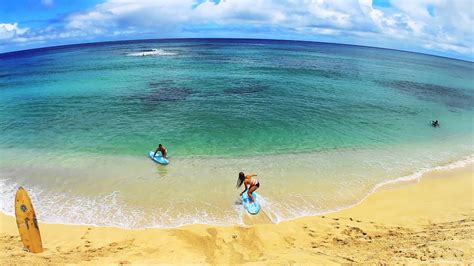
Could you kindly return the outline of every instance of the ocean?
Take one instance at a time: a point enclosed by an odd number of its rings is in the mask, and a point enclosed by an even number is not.
[[[40,221],[52,223],[81,224],[130,228],[171,227],[197,223],[221,225],[245,224],[246,214],[239,200],[240,189],[235,188],[238,172],[256,173],[261,184],[258,191],[264,214],[273,222],[332,212],[356,204],[383,184],[419,178],[421,173],[442,167],[457,167],[473,160],[474,63],[402,51],[347,45],[309,42],[243,39],[173,39],[169,40],[142,40],[75,45],[14,52],[0,55],[0,211],[13,215],[14,193],[22,185],[30,192]],[[160,142],[167,147],[171,163],[165,166],[155,164],[147,156]],[[441,126],[433,129],[429,120],[439,120]]]

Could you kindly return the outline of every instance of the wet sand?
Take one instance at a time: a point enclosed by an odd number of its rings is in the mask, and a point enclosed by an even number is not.
[[[243,220],[250,226],[225,226],[193,225],[170,229],[148,229],[132,230],[74,225],[40,224],[45,252],[36,255],[23,251],[14,218],[3,214],[0,215],[0,264],[76,264],[181,263],[225,264],[248,263],[266,264],[285,263],[336,263],[365,262],[428,263],[473,262],[474,244],[473,238],[474,232],[474,170],[471,164],[459,169],[433,171],[424,175],[421,181],[413,181],[383,187],[356,206],[328,215],[302,218],[271,225],[266,217],[247,217]]]

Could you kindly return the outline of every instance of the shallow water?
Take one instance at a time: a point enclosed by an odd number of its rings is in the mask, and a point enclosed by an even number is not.
[[[333,210],[356,203],[363,198],[378,184],[413,174],[420,170],[448,164],[472,156],[473,63],[405,52],[362,47],[300,42],[245,40],[184,40],[136,42],[67,47],[0,55],[0,145],[1,211],[12,213],[14,189],[23,184],[33,195],[40,219],[48,222],[93,224],[126,227],[168,227],[191,223],[242,224],[244,214],[234,185],[239,171],[254,172],[259,175],[264,210],[274,222]],[[171,163],[167,166],[156,165],[146,156],[160,142],[169,148]],[[428,124],[430,119],[440,119],[441,128],[433,128]]]

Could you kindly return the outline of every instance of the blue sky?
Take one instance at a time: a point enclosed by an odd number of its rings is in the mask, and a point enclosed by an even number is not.
[[[474,54],[472,46],[474,13],[472,0],[292,0],[83,0],[0,0],[0,52],[4,52],[48,46],[88,42],[152,38],[257,38],[290,39],[342,43],[381,47],[426,53],[474,61]]]

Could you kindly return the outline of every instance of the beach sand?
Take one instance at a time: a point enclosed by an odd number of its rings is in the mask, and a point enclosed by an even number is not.
[[[40,224],[45,253],[33,254],[23,251],[14,218],[6,215],[0,215],[0,245],[1,249],[0,264],[40,264],[45,263],[96,264],[161,263],[181,264],[186,263],[224,264],[247,263],[263,264],[320,263],[382,262],[411,263],[427,262],[432,263],[473,262],[474,244],[474,228],[473,195],[474,187],[473,164],[453,170],[440,170],[426,173],[420,181],[412,181],[383,187],[356,206],[334,213],[322,216],[302,218],[269,225],[267,219],[260,217],[245,219],[251,226],[225,226],[193,225],[170,229],[145,229],[135,230],[73,225]]]

